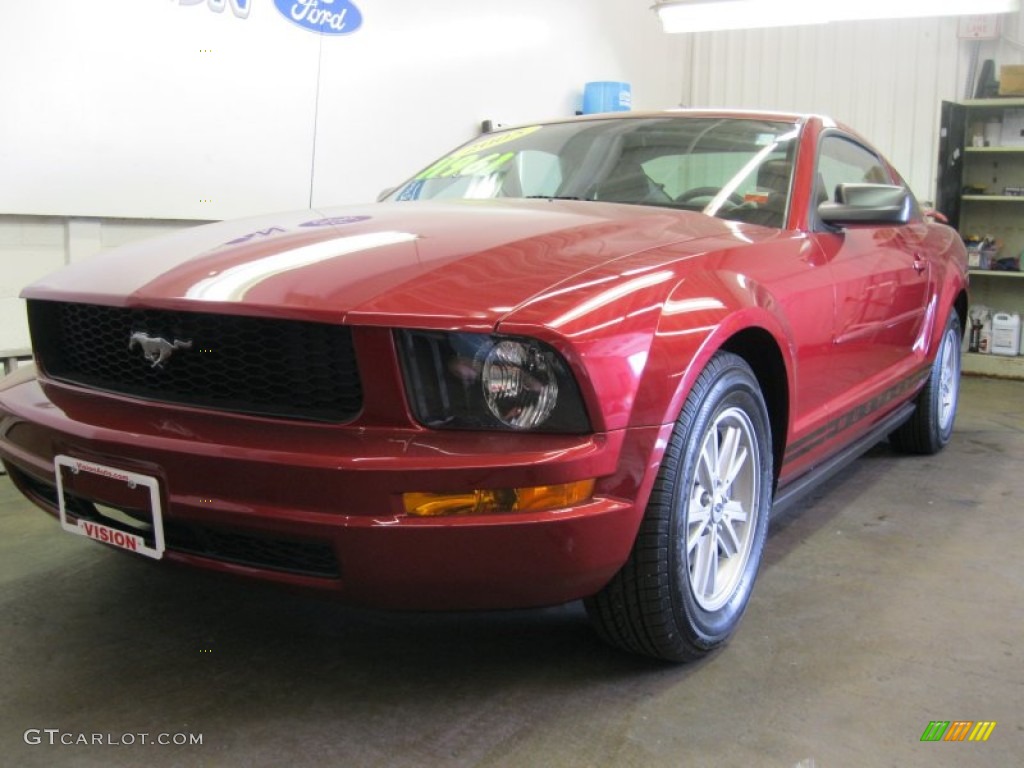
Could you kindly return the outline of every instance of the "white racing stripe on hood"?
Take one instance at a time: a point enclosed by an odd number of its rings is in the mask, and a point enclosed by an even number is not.
[[[308,266],[338,257],[382,247],[417,240],[417,235],[405,232],[385,231],[336,238],[292,249],[229,268],[195,283],[186,293],[187,298],[202,301],[235,302],[244,300],[248,292],[266,280],[292,270]]]

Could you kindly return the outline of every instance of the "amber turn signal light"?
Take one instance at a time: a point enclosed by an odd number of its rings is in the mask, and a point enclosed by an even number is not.
[[[407,514],[420,517],[455,515],[492,514],[542,511],[573,506],[586,502],[592,497],[595,481],[589,479],[563,484],[510,489],[476,490],[459,493],[431,493],[413,492],[403,494],[404,509]]]

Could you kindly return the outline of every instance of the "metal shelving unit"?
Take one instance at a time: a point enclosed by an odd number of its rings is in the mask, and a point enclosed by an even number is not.
[[[1002,255],[1016,256],[1024,252],[1024,195],[1004,194],[1007,187],[1024,189],[1024,144],[1009,146],[972,146],[972,137],[983,133],[983,124],[997,118],[1002,119],[1007,109],[1024,109],[1024,98],[996,98],[943,103],[942,110],[937,207],[964,236],[993,236],[1002,243]],[[1024,272],[970,269],[972,304],[983,304],[996,310],[1024,314]],[[962,366],[966,373],[1024,379],[1024,356],[1013,357],[989,354],[967,353]],[[965,188],[972,188],[970,193],[964,194]]]

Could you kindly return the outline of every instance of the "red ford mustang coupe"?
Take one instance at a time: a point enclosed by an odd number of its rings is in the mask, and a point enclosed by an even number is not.
[[[103,255],[47,278],[25,289],[36,363],[0,381],[0,456],[20,492],[59,519],[64,529],[146,557],[334,593],[356,604],[409,609],[481,609],[538,606],[583,598],[599,634],[624,649],[665,659],[691,660],[724,643],[739,623],[759,568],[769,518],[838,467],[886,437],[903,452],[933,453],[950,439],[957,403],[962,329],[967,310],[966,254],[957,233],[925,216],[895,169],[857,134],[821,116],[685,111],[586,117],[485,134],[431,165],[376,204],[207,225]]]

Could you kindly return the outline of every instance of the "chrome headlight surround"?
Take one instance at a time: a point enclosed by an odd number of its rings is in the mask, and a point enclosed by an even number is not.
[[[488,334],[409,330],[400,330],[395,333],[407,396],[416,419],[424,425],[433,428],[582,434],[590,431],[590,425],[575,379],[561,355],[547,344],[532,338]]]

